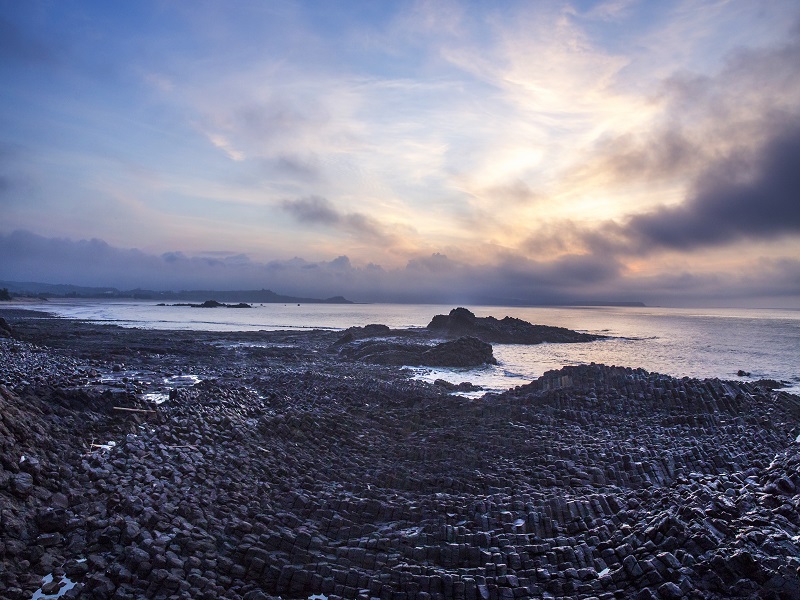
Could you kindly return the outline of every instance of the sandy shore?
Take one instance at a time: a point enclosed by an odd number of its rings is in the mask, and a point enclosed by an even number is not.
[[[50,318],[43,314],[0,307],[15,336],[0,339],[0,597],[29,599],[50,574],[45,593],[67,586],[66,598],[302,598],[408,600],[512,600],[516,598],[800,598],[800,443],[800,398],[771,389],[770,384],[678,379],[634,369],[591,365],[550,372],[528,386],[475,400],[448,393],[443,387],[410,380],[401,368],[349,360],[331,349],[340,334],[333,332],[207,333],[133,330]]]

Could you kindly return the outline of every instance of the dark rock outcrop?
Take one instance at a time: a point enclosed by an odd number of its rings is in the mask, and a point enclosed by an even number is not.
[[[497,364],[490,344],[473,337],[463,337],[458,339],[430,346],[425,344],[407,343],[390,340],[371,340],[345,348],[341,352],[343,356],[373,364],[404,366],[463,367],[472,367],[488,364]]]
[[[9,338],[14,338],[15,334],[12,328],[4,318],[0,317],[0,338],[6,337]]]
[[[388,326],[381,324],[370,324],[360,327],[351,327],[345,330],[342,335],[331,347],[333,349],[339,348],[344,345],[348,344],[360,339],[365,339],[377,337],[384,337],[392,335],[392,331]]]
[[[455,367],[469,367],[487,364],[497,364],[491,344],[484,342],[477,338],[468,336],[435,345],[422,353],[422,360],[420,364],[426,366]]]
[[[494,317],[477,317],[467,309],[459,307],[450,311],[449,315],[436,315],[427,326],[428,331],[446,337],[472,336],[491,343],[516,344],[537,344],[545,342],[561,343],[588,342],[603,338],[601,336],[577,332],[566,328],[531,324],[523,320],[507,316],[499,320]]]
[[[452,392],[473,392],[482,390],[483,388],[470,382],[463,382],[456,384],[443,379],[436,379],[433,384]]]

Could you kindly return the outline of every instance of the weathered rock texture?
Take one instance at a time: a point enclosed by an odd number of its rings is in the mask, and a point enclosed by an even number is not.
[[[549,372],[532,384],[475,401],[447,394],[442,388],[405,379],[398,369],[349,362],[313,348],[328,348],[332,340],[317,333],[261,335],[261,344],[298,344],[293,353],[195,341],[208,347],[188,360],[178,332],[166,337],[160,355],[128,349],[127,364],[90,357],[102,337],[110,350],[154,342],[156,334],[79,326],[84,342],[72,338],[69,352],[10,340],[0,341],[0,596],[29,599],[47,572],[77,582],[66,598],[301,598],[324,593],[329,599],[434,600],[512,600],[518,598],[800,598],[800,489],[799,398],[755,384],[673,378],[635,369],[588,365]],[[133,365],[137,378],[160,368],[195,369],[204,379],[152,413],[115,411],[114,406],[142,407],[130,390],[94,392],[104,374],[128,372]],[[42,323],[12,323],[23,336],[48,337]],[[73,326],[59,321],[54,344]],[[116,440],[116,447],[91,446],[95,443]]]

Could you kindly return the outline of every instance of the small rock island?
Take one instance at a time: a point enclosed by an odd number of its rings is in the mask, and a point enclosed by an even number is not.
[[[235,309],[244,308],[252,308],[252,305],[245,303],[227,304],[219,302],[215,300],[207,300],[201,303],[180,303],[170,304],[160,303],[156,306],[170,306],[181,307],[204,308],[237,308]]]

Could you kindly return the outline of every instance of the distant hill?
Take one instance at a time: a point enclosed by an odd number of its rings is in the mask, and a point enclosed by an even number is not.
[[[277,303],[307,303],[352,304],[353,302],[340,295],[324,299],[299,297],[278,294],[270,290],[213,291],[209,290],[160,291],[137,289],[124,291],[109,287],[90,287],[73,285],[24,282],[0,281],[0,288],[6,288],[12,296],[24,297],[61,298],[123,299],[125,298],[147,300],[178,300],[195,301],[216,300],[222,302]]]
[[[52,284],[33,282],[24,282],[0,281],[0,288],[7,288],[11,295],[19,296],[54,297],[98,297],[121,293],[114,288],[98,287],[89,287],[60,284]]]

